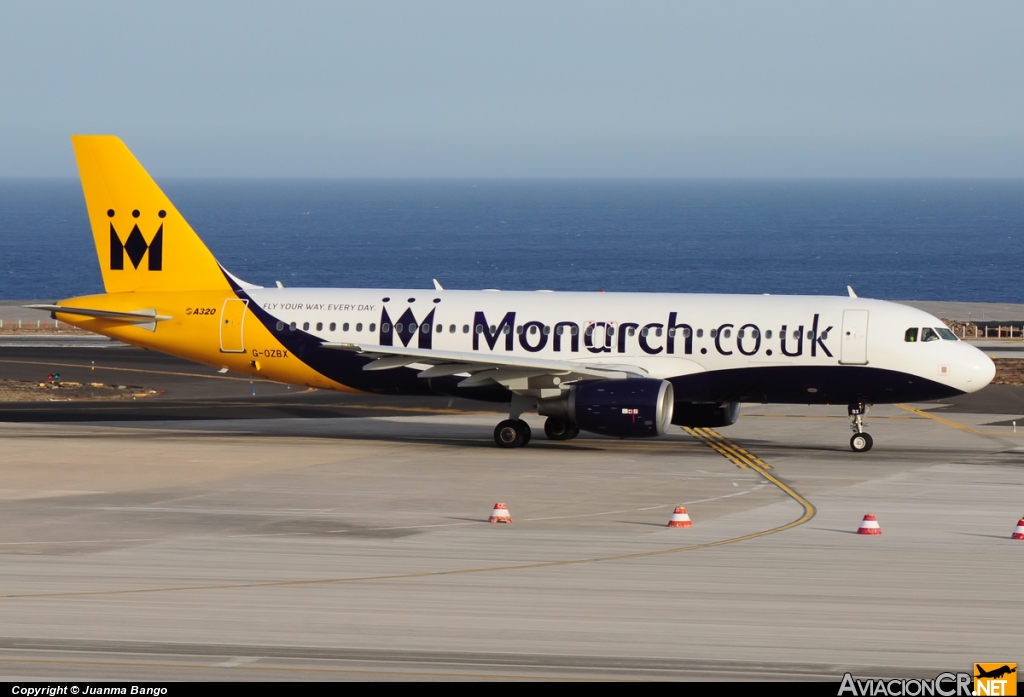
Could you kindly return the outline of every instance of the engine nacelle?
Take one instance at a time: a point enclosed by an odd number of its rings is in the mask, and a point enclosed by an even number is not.
[[[541,415],[554,417],[576,425],[582,430],[615,437],[650,437],[665,434],[673,419],[674,394],[671,383],[657,379],[627,379],[584,382],[573,386],[567,396],[541,401],[538,411]]]
[[[676,425],[690,427],[720,427],[734,424],[738,419],[740,406],[739,402],[711,403],[675,402],[674,407],[674,414],[671,422]]]

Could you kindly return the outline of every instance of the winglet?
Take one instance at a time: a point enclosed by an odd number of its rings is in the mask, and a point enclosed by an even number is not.
[[[443,291],[444,289],[436,278],[432,279],[435,290],[439,291]]]
[[[847,286],[847,290],[850,298],[856,298],[858,297],[852,286],[848,285]]]

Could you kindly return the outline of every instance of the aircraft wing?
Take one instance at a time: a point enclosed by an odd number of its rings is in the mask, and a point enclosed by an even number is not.
[[[322,347],[353,352],[375,358],[362,369],[368,371],[383,370],[411,366],[423,366],[417,377],[430,378],[453,375],[468,374],[458,385],[469,387],[493,381],[515,391],[531,389],[530,379],[548,376],[555,378],[548,387],[556,387],[560,384],[585,379],[619,379],[648,377],[648,371],[637,366],[595,362],[584,362],[452,351],[346,343],[323,343]]]

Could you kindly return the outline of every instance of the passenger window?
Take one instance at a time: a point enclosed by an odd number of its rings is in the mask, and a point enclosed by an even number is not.
[[[647,337],[649,333],[649,329],[645,326],[641,331],[641,336],[643,337]]]
[[[718,333],[716,329],[711,329],[708,335],[712,338],[716,338]]]
[[[607,326],[606,329],[606,335],[609,336],[614,336],[615,332],[615,328],[612,326]]]
[[[468,325],[463,325],[463,333],[469,333],[470,331],[470,326]]]
[[[330,322],[329,329],[332,333],[333,332],[336,330],[336,323],[332,322],[331,324]]]
[[[323,327],[323,323],[322,322],[318,322],[316,325],[316,330],[318,331],[322,331]]]
[[[443,325],[437,325],[435,329],[435,332],[441,334],[439,333],[443,333],[444,329]]]
[[[756,339],[759,338],[759,331],[756,329],[752,329],[751,334],[752,338]],[[741,337],[742,335],[742,330],[741,332]]]
[[[304,322],[303,325],[303,331],[308,331],[309,329],[309,322]]]
[[[545,335],[549,335],[551,330],[552,329],[548,326],[546,324],[543,328],[542,333]]]
[[[767,339],[771,339],[772,337],[772,330],[766,330],[765,334],[765,338]]]
[[[456,333],[457,329],[456,325],[453,324],[449,326],[449,333]]]
[[[504,330],[503,328],[503,333],[507,335],[512,333],[512,329],[511,325],[505,325]]]
[[[404,324],[402,323],[397,323],[393,326],[395,327],[395,331],[400,334],[404,331]]]
[[[629,327],[627,330],[627,334],[630,338],[631,337],[635,336],[636,331],[636,327]]]
[[[420,326],[420,330],[422,334],[429,334],[431,330],[431,325],[427,324],[423,324]]]
[[[344,332],[348,332],[350,327],[349,323],[344,323],[342,326],[342,328]]]
[[[516,329],[516,333],[522,336],[524,329],[522,325],[518,325]]]
[[[813,340],[813,333],[812,331],[808,331],[807,334],[807,339],[809,340]]]
[[[943,327],[937,327],[936,330],[942,338],[942,339],[947,340],[957,341],[959,340],[956,336],[950,329]]]
[[[745,337],[745,331],[741,329],[742,330],[739,330],[737,335],[739,339],[741,339]]]
[[[702,338],[703,336],[703,329],[698,329],[696,333],[696,335],[698,338]]]
[[[682,333],[682,334],[684,338],[688,338],[691,336],[691,332],[690,328],[683,328]]]
[[[923,327],[921,335],[921,341],[924,342],[939,340],[939,336],[934,330],[928,327]]]
[[[800,337],[800,333],[798,330],[794,330],[793,334],[793,338],[794,340],[798,340]]]
[[[823,331],[820,337],[822,341],[827,340],[828,336],[828,332],[827,331]]]
[[[361,332],[363,328],[363,327],[362,323],[357,323],[356,326],[356,330],[357,332]],[[384,329],[385,332],[388,330]]]
[[[530,334],[532,335],[536,335],[538,331],[537,326],[533,324],[530,328]]]
[[[663,332],[662,328],[661,327],[657,327],[659,328],[656,328],[655,333],[657,337],[661,337]]]
[[[276,327],[277,331],[283,331],[285,327],[284,323],[280,321],[276,322]]]
[[[592,337],[594,330],[594,326],[592,325],[588,325],[585,331],[585,335],[588,337]]]
[[[290,330],[294,331],[297,329],[297,325],[296,322],[291,322],[289,326]]]
[[[556,335],[562,335],[564,330],[564,326],[556,326],[555,331]]]
[[[483,325],[478,324],[475,328],[475,332],[478,334],[482,334],[484,329]]]
[[[371,323],[368,328],[370,332],[372,332],[376,330],[376,325],[375,323]]]
[[[578,327],[573,325],[570,329],[570,334],[573,336],[577,336],[579,332]]]

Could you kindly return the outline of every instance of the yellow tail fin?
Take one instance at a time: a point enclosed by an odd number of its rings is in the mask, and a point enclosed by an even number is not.
[[[142,291],[229,290],[230,286],[216,259],[133,155],[118,137],[104,135],[77,135],[72,138],[105,289],[108,293]]]

